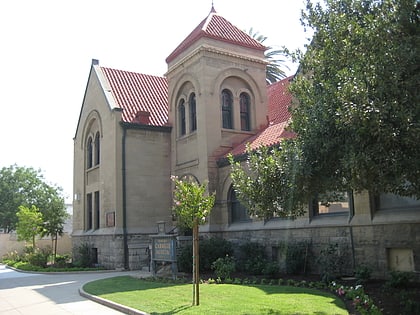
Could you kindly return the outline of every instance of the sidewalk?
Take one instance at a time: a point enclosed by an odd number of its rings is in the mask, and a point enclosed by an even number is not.
[[[129,271],[74,273],[64,273],[46,274],[19,272],[8,268],[0,263],[0,315],[31,315],[35,314],[52,315],[67,315],[71,314],[78,315],[110,315],[125,314],[142,315],[146,314],[90,295],[82,290],[82,286],[88,282],[100,279],[125,275],[129,275],[139,277],[148,277],[150,273],[143,271]]]

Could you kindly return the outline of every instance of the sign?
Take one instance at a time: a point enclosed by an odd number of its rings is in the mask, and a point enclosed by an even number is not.
[[[165,261],[169,262],[176,261],[176,249],[175,238],[166,236],[158,237],[160,236],[156,236],[152,238],[152,260],[157,261]]]

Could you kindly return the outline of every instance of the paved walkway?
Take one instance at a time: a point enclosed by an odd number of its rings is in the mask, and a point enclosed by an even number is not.
[[[129,314],[142,314],[126,308],[120,308],[116,305],[112,305],[106,306],[106,301],[97,300],[97,302],[80,295],[79,290],[86,283],[94,280],[124,275],[142,276],[146,277],[150,273],[141,271],[102,272],[86,273],[68,273],[46,274],[27,273],[19,272],[9,269],[0,264],[0,315],[32,315],[36,314],[49,315],[67,315],[71,314],[80,315],[104,315]]]

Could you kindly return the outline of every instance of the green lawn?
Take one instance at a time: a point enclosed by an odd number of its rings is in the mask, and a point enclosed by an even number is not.
[[[138,279],[128,276],[123,276],[86,283],[83,288],[87,293],[152,314],[204,314],[208,315],[219,314],[228,315],[263,314],[277,315],[296,314],[314,314],[318,315],[337,314],[348,314],[344,302],[331,294],[313,289],[287,286],[269,285],[204,284],[200,284],[200,306],[192,306],[192,284],[178,284],[162,283]]]

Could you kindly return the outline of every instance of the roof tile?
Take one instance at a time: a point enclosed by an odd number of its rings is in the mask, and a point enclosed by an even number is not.
[[[109,83],[117,105],[123,109],[122,116],[122,120],[125,122],[139,123],[138,117],[140,115],[144,117],[146,112],[150,113],[148,120],[150,125],[162,126],[168,123],[168,85],[165,77],[154,76],[102,67],[100,67]]]
[[[175,59],[180,53],[189,47],[195,42],[201,38],[205,37],[227,42],[246,47],[261,50],[266,50],[266,47],[256,40],[238,28],[221,16],[217,14],[213,8],[212,8],[211,12],[181,43],[167,58],[166,61],[168,63]]]

